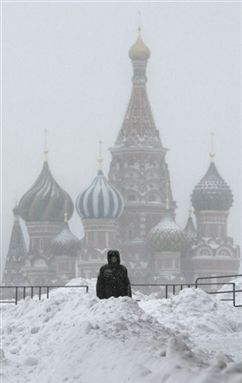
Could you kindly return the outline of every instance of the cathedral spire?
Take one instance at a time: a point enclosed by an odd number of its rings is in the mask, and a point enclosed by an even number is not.
[[[188,218],[186,224],[184,228],[184,234],[185,232],[187,236],[190,241],[192,241],[196,239],[197,234],[195,226],[193,221],[192,214],[192,206],[191,203],[189,209],[188,214]]]
[[[68,214],[67,205],[67,201],[65,201],[65,205],[64,218],[64,222],[65,224],[68,223]]]
[[[210,151],[209,155],[211,163],[212,162],[214,162],[215,153],[214,150],[214,132],[211,132],[211,142]]]
[[[165,204],[165,208],[168,213],[170,209],[170,205],[169,190],[169,184],[167,179],[166,186],[166,193]]]
[[[102,172],[102,165],[103,161],[102,152],[102,142],[103,141],[99,140],[99,153],[97,161],[98,165],[98,172]]]
[[[46,128],[44,131],[44,138],[45,136],[44,141],[44,162],[48,162],[48,132]]]
[[[133,74],[132,81],[133,85],[130,99],[120,132],[116,141],[116,146],[140,146],[165,150],[162,146],[158,131],[155,125],[147,93],[146,84],[147,80],[146,71],[147,62],[150,56],[150,51],[143,41],[141,34],[141,28],[139,25],[138,34],[136,41],[129,50],[129,56],[132,62],[133,68]]]
[[[21,226],[19,220],[19,213],[18,208],[16,205],[13,210],[14,218],[14,222],[12,230],[10,242],[8,251],[6,259],[6,262],[3,275],[3,283],[6,285],[17,285],[23,283],[25,283],[25,279],[23,273],[23,268],[26,260],[27,254],[27,249],[24,237]]]
[[[138,29],[137,27],[139,34],[141,32],[142,28],[142,16],[141,18],[142,14],[141,16],[141,11],[138,11]]]

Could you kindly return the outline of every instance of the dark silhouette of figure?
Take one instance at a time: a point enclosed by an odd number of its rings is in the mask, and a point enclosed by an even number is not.
[[[119,251],[115,250],[108,250],[107,256],[108,264],[103,265],[100,269],[98,277],[96,286],[96,290],[97,296],[101,299],[109,298],[113,296],[114,297],[127,296],[132,297],[130,281],[129,282],[128,273],[126,267],[120,264],[120,256]]]

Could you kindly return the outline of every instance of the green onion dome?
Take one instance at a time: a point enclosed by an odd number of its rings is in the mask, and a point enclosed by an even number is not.
[[[233,201],[233,197],[232,192],[230,188],[220,175],[214,163],[215,162],[211,162],[209,168],[204,176],[196,186],[193,191],[192,196],[192,203],[195,210],[228,210],[232,205]]]
[[[64,191],[55,180],[50,171],[49,166],[47,161],[45,161],[41,173],[34,184],[29,191],[26,192],[21,199],[18,206],[18,210],[19,214],[24,221],[31,222],[63,222],[63,216],[66,211],[68,220],[72,216],[74,207],[71,199],[67,192]]]
[[[166,212],[164,216],[158,224],[152,228],[149,234],[149,240],[153,248],[157,251],[169,251],[173,252],[180,251],[186,247],[189,241],[187,237],[185,232],[178,226],[169,212]]]

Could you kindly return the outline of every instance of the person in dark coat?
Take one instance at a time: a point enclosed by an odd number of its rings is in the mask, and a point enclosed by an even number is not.
[[[108,264],[103,265],[100,269],[97,281],[96,288],[96,292],[97,296],[101,299],[106,299],[113,296],[114,297],[127,296],[132,297],[130,281],[129,281],[127,269],[126,267],[120,264],[120,256],[119,251],[115,250],[108,250],[107,256]]]

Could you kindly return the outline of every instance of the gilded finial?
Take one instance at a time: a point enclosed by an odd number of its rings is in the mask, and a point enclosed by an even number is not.
[[[16,189],[14,192],[14,203],[16,207],[18,204],[18,195]]]
[[[210,161],[213,162],[214,160],[215,155],[214,150],[214,132],[211,132],[211,143],[209,157],[210,157]]]
[[[99,154],[97,162],[98,162],[98,170],[102,170],[102,165],[103,161],[102,154],[102,142],[103,141],[99,140]]]
[[[68,221],[67,205],[67,200],[65,200],[65,204],[64,215],[64,223],[67,223]]]
[[[48,162],[48,132],[46,128],[44,131],[45,136],[44,147],[44,161],[47,162]]]
[[[169,192],[169,185],[167,181],[166,186],[166,197],[165,201],[166,205],[166,210],[168,211],[170,208]]]
[[[142,14],[141,16],[141,11],[138,11],[138,33],[140,34],[142,30],[142,16],[141,18]]]
[[[192,216],[193,211],[191,207],[190,206],[188,213],[189,211],[189,218],[193,217]]]
[[[193,200],[190,200],[188,214],[189,214],[189,218],[191,218],[193,212],[192,201]]]
[[[18,202],[17,195],[15,192],[15,205],[13,209],[13,213],[15,217],[16,218],[17,218],[19,214],[18,209]]]
[[[133,44],[129,50],[129,57],[130,57],[132,61],[145,61],[149,59],[150,55],[150,51],[148,47],[145,44],[143,40],[141,35],[141,31],[143,30],[141,18],[141,13],[139,10],[138,15],[138,26],[137,31],[138,29],[138,35],[135,43]]]

